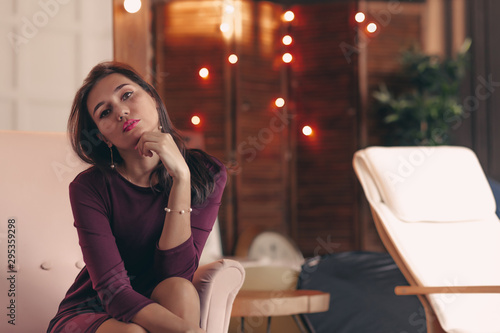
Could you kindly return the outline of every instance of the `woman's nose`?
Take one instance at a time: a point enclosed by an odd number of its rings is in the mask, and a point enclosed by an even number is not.
[[[118,114],[118,119],[120,122],[123,118],[125,116],[129,114],[129,111],[126,109],[121,109],[121,110]]]

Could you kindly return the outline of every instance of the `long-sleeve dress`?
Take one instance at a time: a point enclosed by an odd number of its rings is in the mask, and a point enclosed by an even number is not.
[[[215,190],[202,205],[192,206],[191,221],[191,237],[179,246],[166,250],[160,250],[157,245],[163,227],[168,197],[162,193],[132,184],[117,172],[105,175],[94,166],[78,175],[70,185],[70,200],[80,244],[86,265],[78,275],[60,305],[57,313],[50,323],[47,332],[93,332],[106,320],[112,318],[128,323],[138,311],[153,301],[149,298],[155,286],[164,279],[171,277],[181,277],[191,280],[196,269],[203,248],[217,216],[227,176],[224,166],[218,161],[213,159],[222,169],[215,176]]]

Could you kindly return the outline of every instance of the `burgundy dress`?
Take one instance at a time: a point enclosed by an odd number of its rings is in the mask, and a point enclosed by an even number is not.
[[[93,332],[107,319],[112,318],[125,322],[130,322],[133,316],[144,307],[153,302],[149,297],[157,284],[168,277],[181,277],[191,280],[196,269],[203,248],[217,216],[227,177],[225,167],[218,160],[221,170],[215,177],[216,183],[215,190],[202,205],[192,207],[191,220],[191,237],[181,245],[168,250],[161,250],[156,246],[163,227],[168,198],[163,194],[148,188],[136,186],[125,179],[116,171],[107,176],[96,168],[92,167],[78,175],[70,185],[70,199],[81,248],[86,265],[79,274],[60,305],[56,316],[51,320],[47,332],[70,332],[74,333]]]

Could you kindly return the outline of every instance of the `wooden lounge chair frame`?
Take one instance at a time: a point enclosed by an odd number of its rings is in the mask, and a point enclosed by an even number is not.
[[[370,202],[369,203],[371,214],[373,218],[376,229],[384,246],[395,262],[409,284],[409,286],[399,286],[395,287],[395,294],[403,296],[406,295],[416,295],[419,299],[424,309],[426,317],[427,329],[427,333],[439,333],[446,332],[440,324],[431,304],[426,295],[437,293],[441,294],[476,293],[500,293],[500,286],[423,286],[409,266],[404,260],[397,247],[396,247],[379,215]],[[355,160],[353,160],[353,166],[358,178],[361,178],[360,173],[357,167]]]

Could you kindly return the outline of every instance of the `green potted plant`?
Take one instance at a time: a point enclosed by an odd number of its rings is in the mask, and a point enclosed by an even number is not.
[[[449,58],[441,59],[437,56],[427,55],[414,48],[402,53],[402,68],[401,77],[408,84],[404,90],[397,94],[391,91],[384,85],[380,86],[379,90],[374,92],[373,96],[377,102],[378,108],[382,115],[383,121],[387,126],[389,145],[441,145],[450,143],[449,130],[453,123],[451,119],[455,119],[463,113],[463,108],[459,101],[459,89],[466,70],[468,59],[467,55],[471,44],[471,40],[466,40],[460,51],[454,59]]]

